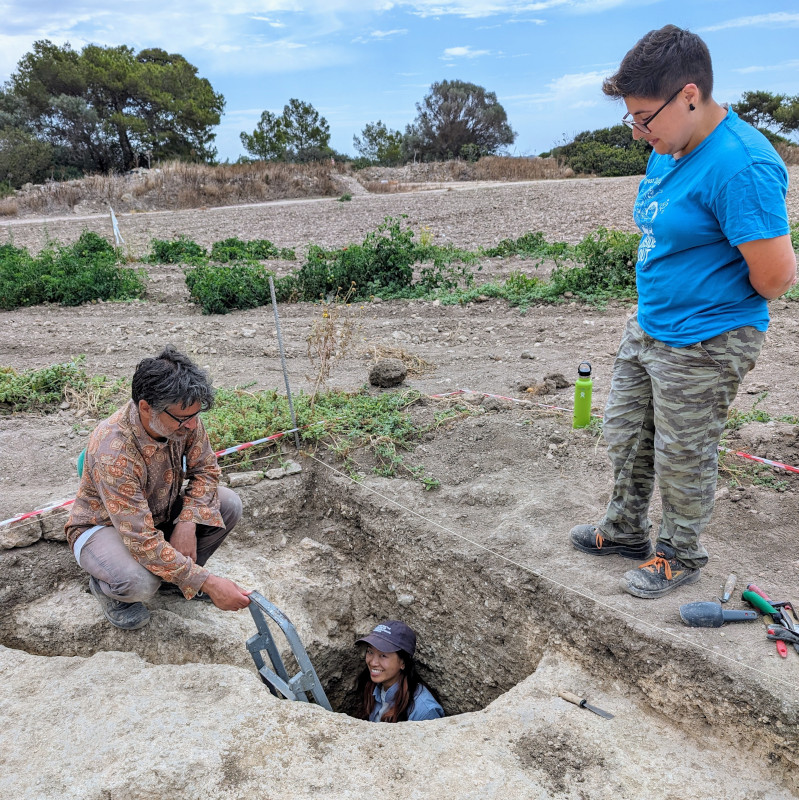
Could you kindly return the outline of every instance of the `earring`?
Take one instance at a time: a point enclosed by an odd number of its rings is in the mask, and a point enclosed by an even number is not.
[[[691,103],[690,105],[689,103],[689,109],[690,111],[694,111],[695,110],[695,106]]]

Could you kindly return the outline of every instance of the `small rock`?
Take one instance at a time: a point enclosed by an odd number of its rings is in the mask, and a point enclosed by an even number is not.
[[[302,468],[298,463],[288,459],[283,466],[269,470],[265,473],[265,477],[270,480],[277,480],[287,476],[302,472]]]
[[[386,388],[400,385],[405,379],[407,375],[407,369],[400,359],[380,359],[371,369],[369,375],[369,383],[374,386]]]
[[[228,475],[229,486],[232,488],[257,484],[263,479],[264,473],[260,471],[246,471],[248,472],[230,473]]]
[[[408,607],[415,602],[415,597],[410,594],[397,594],[397,604],[403,607]]]

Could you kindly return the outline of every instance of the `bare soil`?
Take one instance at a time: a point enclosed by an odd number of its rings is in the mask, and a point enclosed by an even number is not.
[[[634,696],[662,715],[657,734],[679,754],[683,736],[697,743],[710,729],[718,747],[743,747],[773,764],[781,798],[796,792],[799,657],[791,651],[780,660],[760,623],[690,630],[679,623],[679,604],[716,598],[728,573],[739,575],[733,607],[743,607],[739,591],[752,580],[776,598],[799,600],[799,483],[793,474],[766,470],[757,474],[752,463],[732,455],[723,456],[716,511],[703,540],[712,556],[700,582],[660,601],[645,602],[619,592],[618,580],[635,562],[587,557],[567,545],[570,526],[597,519],[606,504],[612,478],[602,442],[587,431],[572,431],[569,415],[544,406],[571,407],[573,386],[534,396],[524,390],[557,373],[573,384],[578,362],[590,359],[594,368],[594,408],[601,411],[608,390],[613,359],[629,306],[616,302],[601,310],[572,302],[531,308],[524,314],[498,300],[458,306],[415,301],[371,303],[350,309],[357,325],[349,353],[336,362],[328,385],[353,390],[365,384],[375,348],[399,348],[434,365],[405,383],[431,396],[463,389],[515,398],[527,404],[473,395],[483,413],[441,429],[408,457],[441,481],[440,489],[426,493],[419,483],[368,478],[360,487],[335,474],[335,459],[303,457],[306,484],[294,483],[297,492],[316,504],[313,537],[343,553],[372,523],[425,550],[416,570],[398,566],[408,550],[390,550],[385,558],[363,562],[369,574],[394,568],[398,577],[392,597],[413,595],[406,614],[428,632],[440,628],[457,597],[481,599],[469,607],[486,647],[463,667],[487,676],[479,696],[484,704],[507,691],[535,667],[543,652],[531,643],[546,627],[549,644],[561,644],[596,677],[593,688]],[[404,214],[416,231],[428,226],[437,242],[472,248],[541,229],[550,240],[577,241],[600,225],[632,231],[631,210],[638,178],[465,185],[398,195],[355,194],[352,201],[302,200],[232,208],[122,215],[119,224],[133,259],[146,252],[150,239],[185,235],[207,246],[223,237],[268,238],[280,247],[337,246],[360,240],[385,217]],[[189,301],[180,267],[147,267],[151,285],[145,303],[101,303],[71,309],[45,305],[1,314],[0,363],[19,369],[42,367],[83,353],[90,373],[129,377],[139,360],[171,342],[210,369],[217,385],[284,389],[271,307],[217,317],[205,316]],[[66,409],[50,415],[17,414],[0,418],[0,519],[75,495],[75,463],[91,424]],[[772,324],[758,365],[742,385],[734,407],[747,412],[754,405],[774,417],[796,413],[798,304],[779,300],[771,304]],[[727,437],[727,448],[799,466],[797,426],[774,421],[749,423]],[[72,242],[84,228],[110,235],[107,216],[78,216],[2,223],[0,237],[36,250],[49,239]],[[308,389],[316,369],[306,355],[306,338],[321,309],[310,303],[279,307],[292,390]],[[8,553],[17,559],[4,574],[19,576],[36,550],[53,564],[47,579],[79,582],[79,572],[60,554],[61,544],[41,543]],[[747,779],[760,788],[763,776],[755,763],[742,764],[734,782],[742,793],[714,793],[712,781],[683,794],[697,797],[746,796]],[[474,710],[475,681],[437,674],[456,711]],[[532,261],[486,259],[477,281],[519,270],[534,275]],[[113,645],[102,637],[92,642],[62,641],[47,654],[86,655]],[[427,661],[434,671],[437,654],[457,667],[469,646],[444,641],[432,645]],[[647,767],[647,745],[634,739],[636,719],[626,720],[630,759]],[[4,643],[38,653],[24,632],[5,633]],[[302,615],[301,603],[283,586],[274,593]],[[553,796],[564,790],[554,760],[549,766]],[[352,576],[331,585],[332,606],[350,584]],[[792,221],[799,220],[799,195],[794,187],[788,202]],[[164,654],[155,644],[142,655],[160,664]],[[250,507],[272,503],[245,489]],[[432,399],[415,413],[425,414],[447,401]],[[527,758],[534,739],[520,740],[520,758]],[[329,636],[350,636],[353,619]],[[400,611],[382,596],[381,612]],[[269,566],[249,575],[265,581]],[[616,796],[637,796],[629,785]],[[532,621],[520,630],[523,609]],[[584,797],[605,796],[589,787]]]

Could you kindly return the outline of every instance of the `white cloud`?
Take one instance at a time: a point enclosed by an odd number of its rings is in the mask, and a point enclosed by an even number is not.
[[[522,105],[555,104],[574,108],[594,103],[600,92],[602,82],[607,74],[603,72],[594,71],[583,73],[569,73],[554,79],[547,86],[548,91],[538,93],[511,95],[500,98],[504,102],[512,102]]]
[[[770,13],[736,18],[698,29],[701,32],[719,31],[733,28],[750,27],[790,27],[799,26],[799,13],[778,12]]]
[[[456,58],[474,58],[490,54],[490,50],[472,50],[470,46],[456,46],[458,47],[445,48],[444,55],[440,58],[443,60],[450,60]]]
[[[778,64],[768,65],[755,65],[733,69],[732,71],[741,74],[747,74],[799,69],[799,60],[789,60],[791,61],[782,62]]]
[[[395,29],[387,31],[376,30],[371,32],[371,37],[378,39],[382,39],[399,35],[403,35],[408,33],[408,29]]]

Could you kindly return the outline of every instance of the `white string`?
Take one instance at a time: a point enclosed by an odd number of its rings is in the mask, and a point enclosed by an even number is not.
[[[398,508],[417,517],[449,534],[466,542],[566,591],[593,602],[606,609],[699,650],[709,653],[734,665],[752,671],[795,690],[796,685],[774,674],[748,664],[736,660],[717,651],[653,624],[606,602],[586,592],[565,584],[472,539],[426,517],[422,514],[401,504],[400,502],[358,482],[350,476],[309,453],[305,453],[306,456],[348,480],[355,485],[394,505]]]

